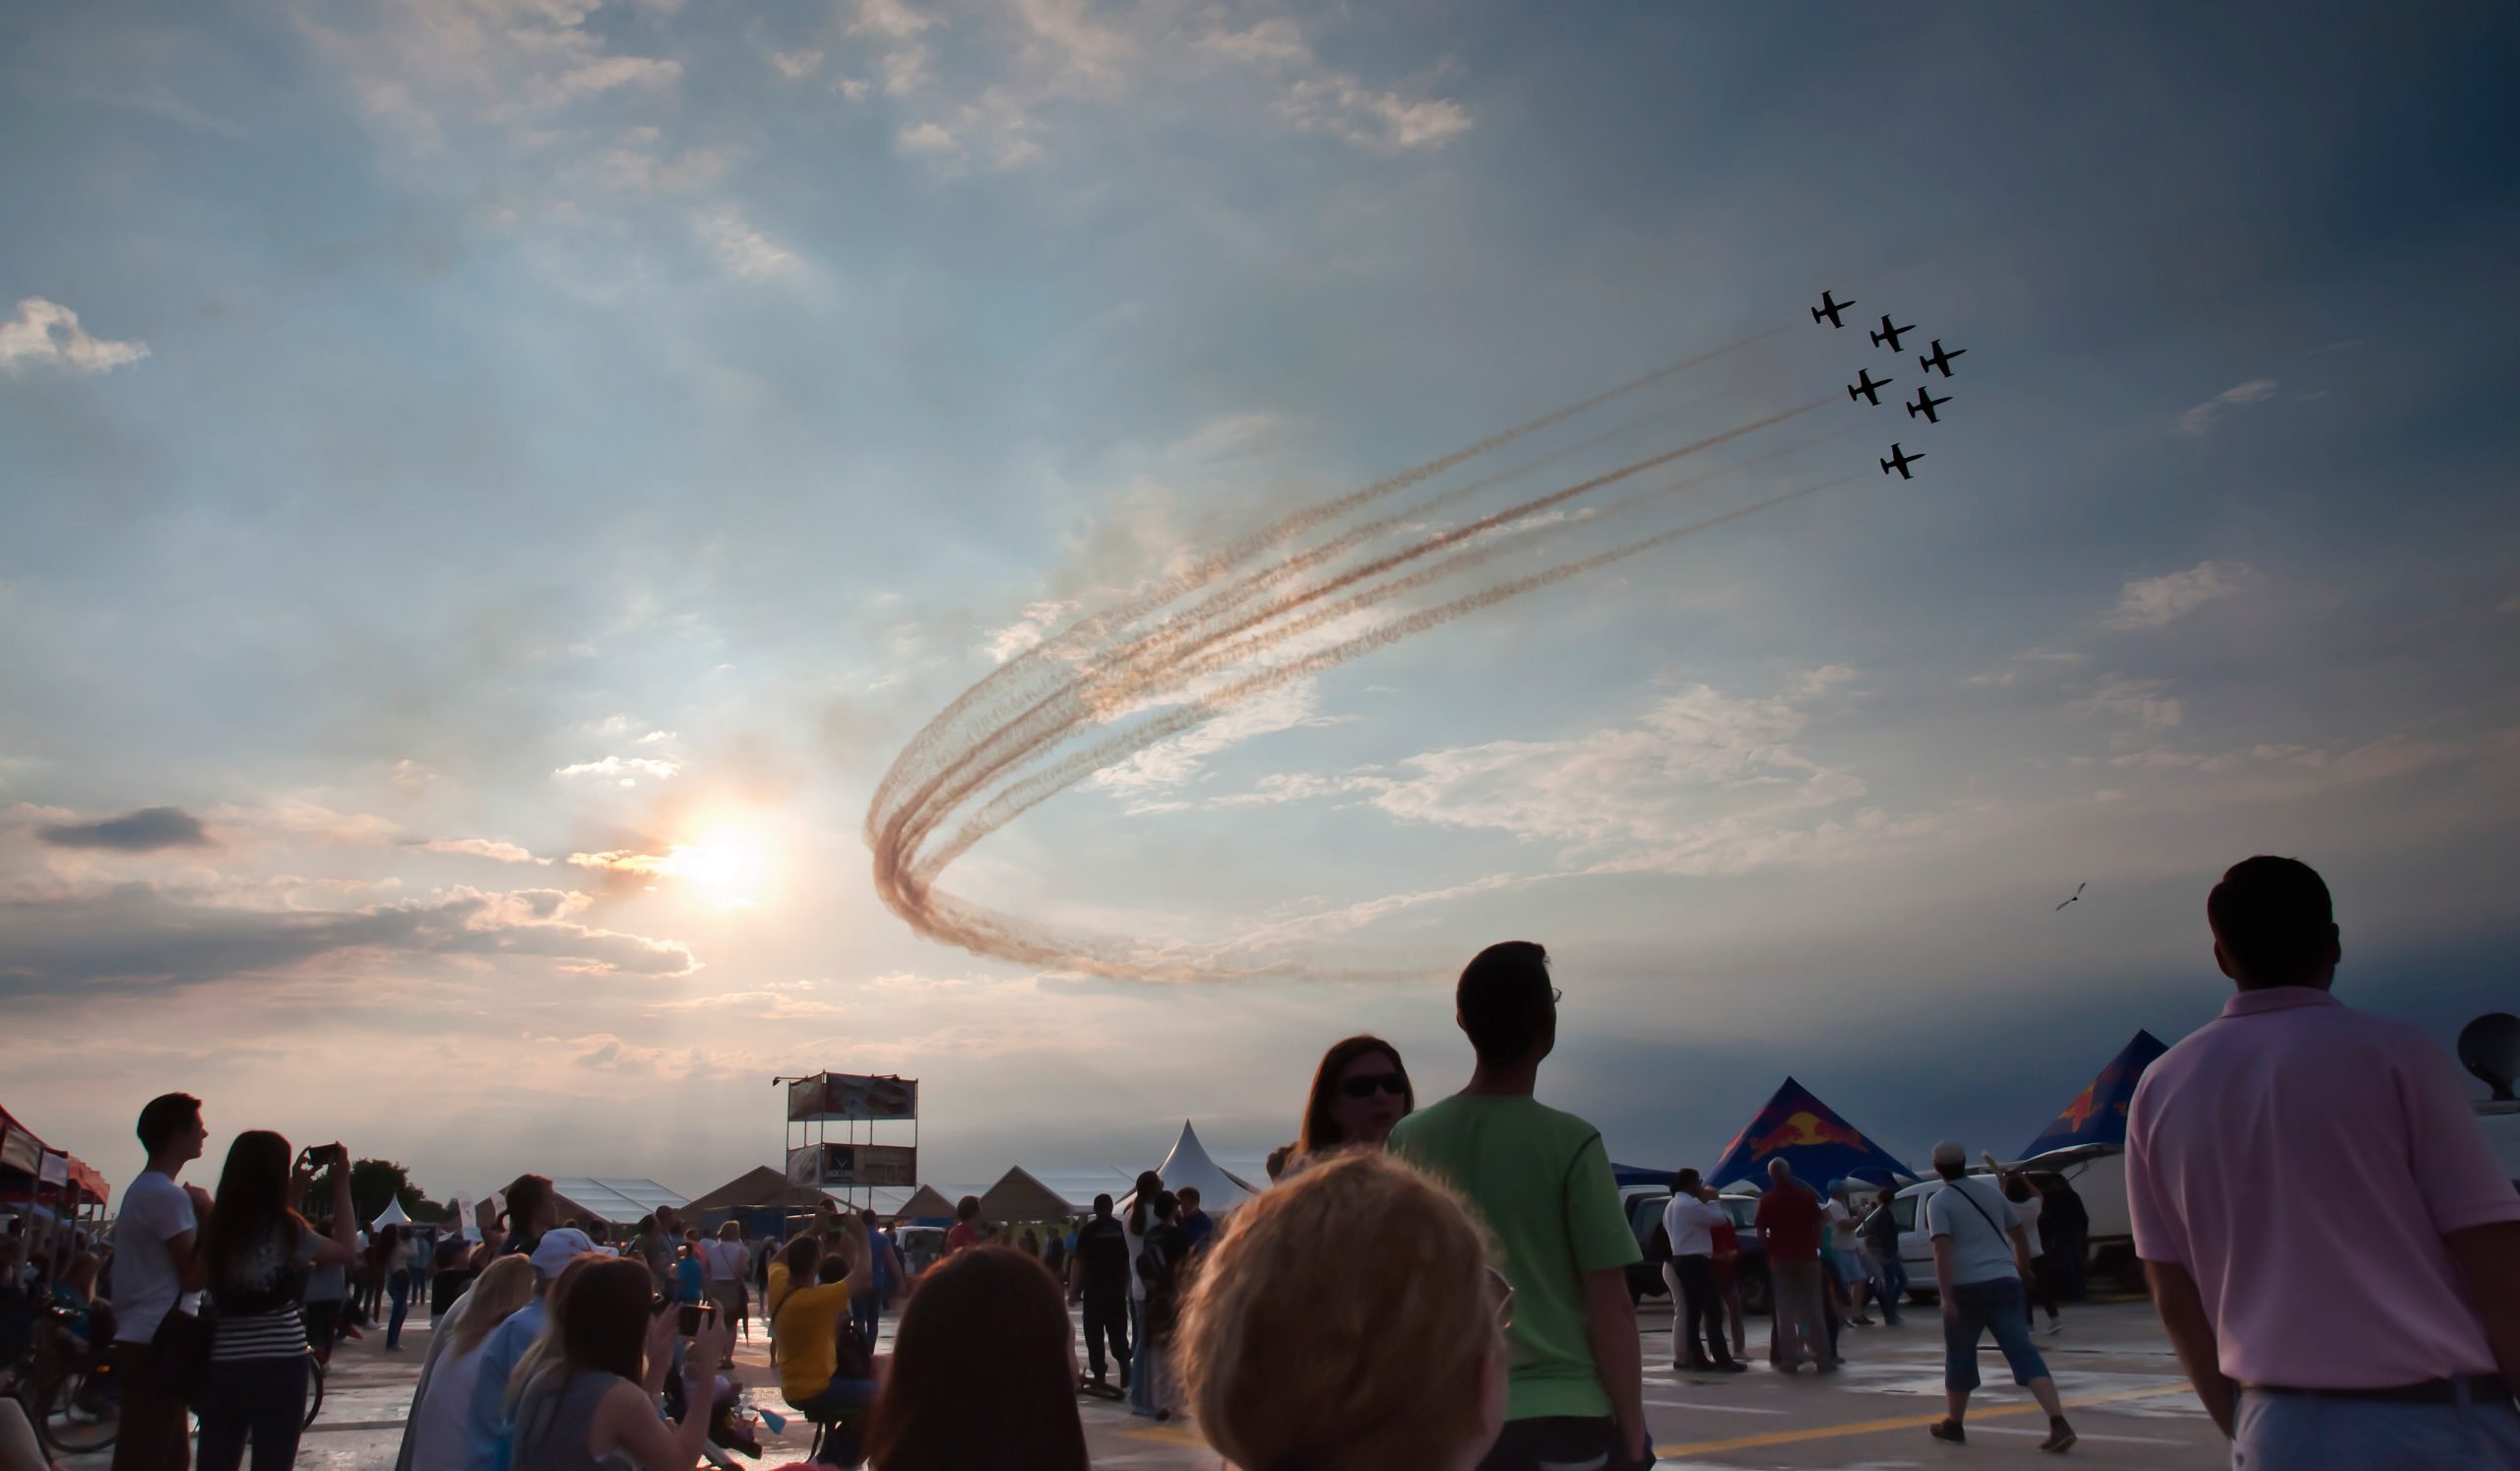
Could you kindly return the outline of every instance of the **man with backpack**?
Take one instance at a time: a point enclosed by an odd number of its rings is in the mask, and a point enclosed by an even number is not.
[[[1098,1396],[1115,1398],[1130,1384],[1132,1350],[1127,1330],[1130,1294],[1130,1263],[1125,1229],[1113,1214],[1113,1199],[1106,1192],[1094,1197],[1094,1216],[1078,1229],[1069,1274],[1070,1298],[1082,1304],[1089,1375],[1085,1388]],[[1119,1371],[1119,1388],[1110,1387],[1105,1378],[1105,1341]]]

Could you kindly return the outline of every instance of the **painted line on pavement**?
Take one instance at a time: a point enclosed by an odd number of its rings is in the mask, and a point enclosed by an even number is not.
[[[1677,1400],[1649,1398],[1641,1402],[1650,1406],[1727,1413],[1777,1416],[1789,1414],[1790,1410]]]
[[[2077,1440],[2083,1441],[2171,1446],[2183,1446],[2190,1442],[2165,1438],[2142,1437],[2083,1432],[2077,1429]],[[1987,1426],[1971,1428],[1972,1435],[1986,1434],[2014,1436],[2043,1439],[2048,1433],[2043,1430],[2028,1428]]]
[[[1940,1414],[1892,1418],[1655,1447],[1658,1457],[1699,1454],[1927,1427],[1945,1418]],[[2066,1401],[2066,1408],[2083,1408],[2120,1401],[2192,1392],[2188,1385],[2180,1385],[2122,1391]],[[2040,1412],[2036,1402],[1975,1410],[1969,1418],[1971,1423],[1989,1418]]]

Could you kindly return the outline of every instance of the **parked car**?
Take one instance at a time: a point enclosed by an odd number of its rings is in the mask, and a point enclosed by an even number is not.
[[[1671,1197],[1670,1189],[1632,1185],[1620,1191],[1630,1226],[1648,1259],[1632,1265],[1626,1270],[1632,1301],[1669,1296],[1656,1252],[1664,1211]],[[1769,1276],[1764,1265],[1764,1251],[1753,1227],[1758,1201],[1753,1195],[1724,1195],[1718,1199],[1735,1228],[1741,1254],[1734,1273],[1745,1315],[1765,1314],[1769,1310]]]

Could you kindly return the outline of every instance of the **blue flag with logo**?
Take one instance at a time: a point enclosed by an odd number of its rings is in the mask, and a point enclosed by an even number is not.
[[[1893,1176],[1913,1178],[1914,1172],[1856,1128],[1791,1076],[1727,1147],[1716,1167],[1704,1177],[1717,1187],[1742,1181],[1764,1182],[1769,1160],[1783,1156],[1798,1180],[1819,1189],[1844,1177],[1887,1184]]]
[[[2140,1031],[2019,1156],[2026,1159],[2056,1150],[2095,1144],[2123,1148],[2126,1136],[2128,1106],[2142,1074],[2169,1047],[2147,1031]]]

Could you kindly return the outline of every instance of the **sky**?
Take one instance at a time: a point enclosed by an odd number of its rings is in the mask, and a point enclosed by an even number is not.
[[[2202,901],[2222,867],[2257,851],[2300,855],[2329,876],[2346,939],[2339,994],[2433,1031],[2519,1000],[2507,876],[2520,857],[2520,417],[2510,411],[2520,251],[2519,19],[2498,5],[1857,9],[1034,0],[263,0],[8,9],[0,29],[0,1108],[127,1183],[140,1103],[170,1088],[204,1097],[215,1150],[245,1126],[405,1161],[432,1193],[481,1192],[519,1172],[648,1177],[695,1194],[780,1154],[778,1075],[825,1068],[919,1076],[923,1176],[1158,1162],[1185,1119],[1224,1156],[1290,1139],[1319,1051],[1358,1029],[1394,1039],[1427,1099],[1468,1076],[1449,978],[1490,940],[1543,940],[1567,998],[1540,1096],[1595,1119],[1621,1161],[1705,1166],[1787,1073],[1912,1161],[1944,1134],[2004,1152],[2033,1137],[2139,1026],[2175,1040],[2220,1006]],[[1490,563],[1252,655],[1274,681],[1248,701],[1139,691],[1097,718],[1211,715],[1056,790],[945,866],[941,887],[1023,924],[1203,959],[1164,975],[969,951],[915,928],[879,896],[866,829],[879,783],[931,719],[993,670],[1073,674],[1059,633],[1293,514],[1671,364],[1731,350],[1376,504],[1397,544],[1775,413],[1817,407],[1682,462],[1728,474],[1616,518],[1590,492],[1492,544]],[[1795,489],[1812,492],[1315,670],[1289,663],[1482,586]],[[1898,412],[1933,338],[1962,350],[1936,424]],[[1918,327],[1899,355],[1864,341],[1882,309]],[[1873,469],[1894,439],[1928,456],[1904,482]],[[1808,319],[1823,288],[1859,303],[1836,332]],[[1842,393],[1859,367],[1895,379],[1877,409]]]

